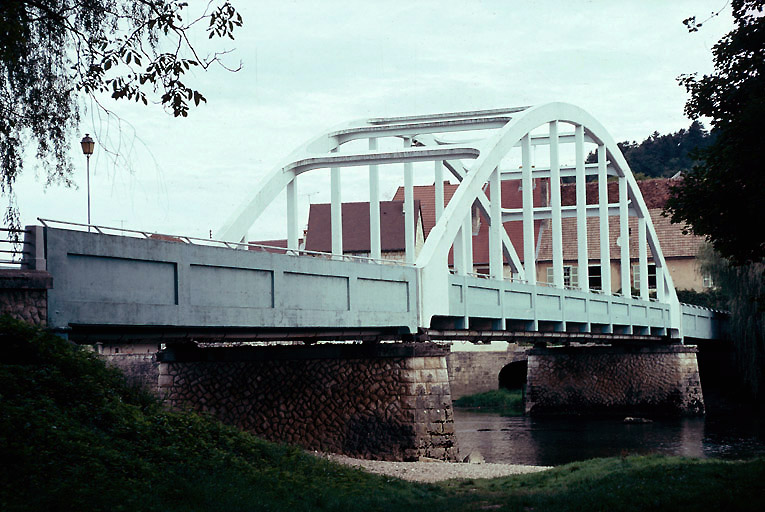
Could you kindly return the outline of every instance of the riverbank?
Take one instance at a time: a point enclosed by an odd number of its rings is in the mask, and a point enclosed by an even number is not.
[[[431,460],[412,462],[398,462],[357,459],[337,454],[317,454],[319,457],[348,466],[362,469],[370,473],[390,476],[413,482],[432,483],[454,479],[487,479],[539,472],[551,469],[551,467],[493,463],[453,463],[436,460]]]
[[[155,397],[127,385],[119,372],[104,365],[96,356],[57,337],[15,322],[0,319],[0,458],[11,463],[0,465],[0,510],[7,512],[38,510],[134,511],[181,512],[230,510],[309,511],[420,511],[426,508],[443,512],[477,510],[532,510],[549,512],[575,510],[693,511],[697,510],[756,511],[765,500],[765,459],[729,462],[654,456],[599,459],[569,464],[544,471],[491,478],[487,472],[498,466],[521,471],[518,466],[479,464],[345,462],[309,455],[295,447],[267,442],[202,415],[166,410]],[[413,478],[420,472],[453,479],[430,484],[403,480],[405,473]],[[366,463],[386,473],[374,474],[355,468]]]

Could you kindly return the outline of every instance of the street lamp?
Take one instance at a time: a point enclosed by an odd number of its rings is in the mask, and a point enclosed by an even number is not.
[[[88,230],[90,233],[91,218],[90,195],[89,165],[89,160],[94,151],[95,141],[86,133],[85,137],[80,141],[83,153],[87,159],[87,218]]]

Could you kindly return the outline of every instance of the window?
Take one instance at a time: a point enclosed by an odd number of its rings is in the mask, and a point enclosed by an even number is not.
[[[600,265],[588,265],[589,281],[589,288],[592,290],[602,290],[601,269]]]
[[[711,275],[712,274],[705,274],[702,278],[702,284],[703,288],[713,288],[715,287],[713,279]]]
[[[656,276],[656,264],[648,264],[648,290],[656,290],[656,285],[657,281]],[[633,282],[633,286],[636,290],[640,289],[640,264],[633,264],[632,267]]]
[[[578,270],[577,266],[569,265],[563,265],[563,283],[565,288],[576,288],[579,286],[578,279]],[[553,267],[551,266],[546,269],[547,276],[546,282],[551,285],[554,284],[554,276]]]

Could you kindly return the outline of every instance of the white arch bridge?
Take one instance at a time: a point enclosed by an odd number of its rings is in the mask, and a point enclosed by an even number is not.
[[[55,228],[51,221],[44,221],[47,269],[53,274],[55,288],[49,292],[49,324],[82,333],[111,326],[247,333],[251,336],[310,337],[312,332],[337,338],[389,333],[485,337],[557,332],[572,336],[630,336],[715,338],[719,327],[715,311],[680,304],[647,208],[628,165],[613,139],[595,119],[578,107],[560,102],[540,106],[372,119],[348,123],[308,141],[272,171],[218,233],[219,243],[180,237],[175,244],[147,236],[111,236],[106,228],[96,227],[93,232]],[[299,249],[298,184],[302,176],[329,170],[331,187],[331,254],[322,256]],[[368,258],[343,255],[341,174],[361,169],[368,171],[370,253]],[[405,260],[396,264],[382,260],[380,216],[380,174],[391,169],[390,163],[403,166]],[[244,250],[247,232],[265,209],[286,191],[287,250],[279,251]],[[433,172],[437,221],[416,255],[414,173]],[[489,223],[489,275],[474,275],[472,221],[475,207]],[[575,217],[578,287],[564,287],[563,218]],[[546,220],[552,240],[552,284],[538,280],[535,221]],[[601,290],[588,289],[588,240],[599,247]],[[522,190],[522,205],[517,208],[502,208],[503,180],[517,180]],[[576,182],[576,205],[561,205],[561,181]],[[549,201],[535,205],[533,189],[540,178],[549,184]],[[503,223],[516,220],[522,232],[522,247],[515,247]],[[444,208],[444,171],[460,183]],[[588,205],[585,189],[586,181],[598,181],[598,201]],[[612,292],[612,259],[618,261],[622,294]],[[618,255],[611,255],[609,223],[618,225]],[[618,180],[618,202],[609,204],[607,180]],[[656,295],[649,297],[649,259],[656,268]],[[638,260],[639,286],[632,292],[630,272],[632,259]],[[637,238],[637,255],[630,254],[630,238]],[[597,163],[585,163],[588,152],[597,154]],[[629,217],[636,217],[637,230],[629,230]],[[588,229],[588,216],[598,219]]]

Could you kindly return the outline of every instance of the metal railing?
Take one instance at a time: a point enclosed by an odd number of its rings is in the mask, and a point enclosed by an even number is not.
[[[9,228],[0,228],[0,232],[3,236],[0,239],[0,268],[22,268],[24,256],[30,254],[23,250],[24,244],[24,235],[27,231],[23,229]]]
[[[363,256],[346,254],[338,255],[330,253],[300,249],[294,250],[283,247],[241,242],[235,242],[178,235],[115,227],[96,225],[91,225],[80,223],[50,219],[38,218],[39,222],[46,227],[54,227],[58,225],[78,228],[82,231],[94,231],[100,234],[132,237],[190,244],[196,245],[265,252],[284,254],[291,256],[308,256],[341,261],[354,261],[385,265],[391,265],[412,267],[415,266],[402,261],[389,259],[381,259]]]

